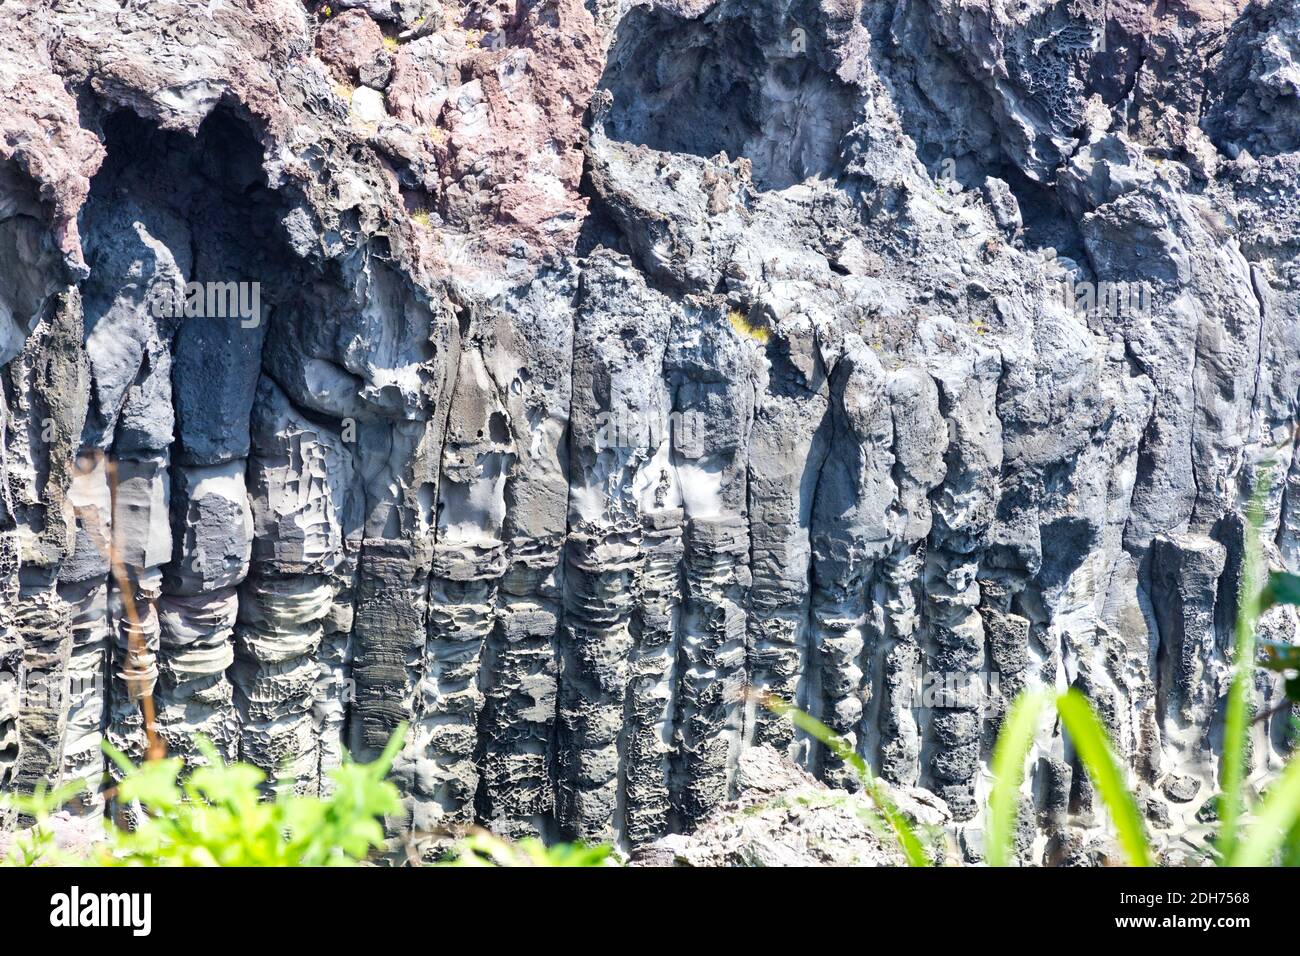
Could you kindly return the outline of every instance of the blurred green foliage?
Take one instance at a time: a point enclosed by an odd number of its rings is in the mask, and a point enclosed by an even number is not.
[[[396,787],[385,780],[407,728],[400,726],[379,758],[370,764],[347,762],[331,772],[332,788],[326,796],[298,795],[287,785],[276,786],[273,799],[265,799],[266,773],[245,763],[226,764],[209,741],[198,737],[195,744],[207,763],[185,774],[181,758],[155,760],[137,766],[106,742],[103,749],[124,774],[116,789],[117,804],[134,809],[129,830],[107,821],[105,839],[92,846],[90,859],[70,860],[55,847],[49,818],[53,811],[88,786],[83,781],[29,797],[9,797],[5,801],[19,812],[35,819],[35,825],[19,835],[5,862],[18,865],[191,866],[275,867],[355,865],[386,848],[382,817],[402,810]]]
[[[617,865],[613,855],[613,847],[607,844],[590,846],[579,843],[556,844],[548,846],[537,838],[528,838],[512,843],[485,831],[476,831],[458,842],[447,858],[439,862],[438,866],[465,867],[588,867]]]

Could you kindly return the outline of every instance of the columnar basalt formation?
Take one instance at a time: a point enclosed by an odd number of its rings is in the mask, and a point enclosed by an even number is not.
[[[505,565],[498,587],[493,631],[486,640],[480,671],[484,701],[477,729],[479,783],[475,807],[477,816],[498,831],[511,836],[549,834],[555,802],[553,737],[557,703],[558,639],[564,592],[563,554],[567,527],[569,484],[566,468],[574,325],[571,310],[578,277],[572,269],[550,272],[509,296],[494,314],[492,337],[495,347],[485,353],[489,375],[503,409],[515,457],[504,481],[500,539],[506,544]]]
[[[392,824],[425,857],[466,826],[639,846],[700,824],[737,789],[745,755],[767,744],[836,788],[856,785],[844,762],[759,704],[764,693],[790,700],[839,731],[892,786],[927,790],[970,859],[979,857],[991,746],[1010,701],[1027,686],[1078,687],[1096,702],[1171,859],[1196,846],[1205,803],[1214,795],[1249,498],[1262,486],[1268,560],[1300,572],[1300,7],[1295,0],[1188,0],[1175,6],[1064,0],[524,0],[237,0],[219,5],[9,0],[0,37],[0,790],[98,773],[102,739],[142,757],[146,695],[166,749],[195,760],[195,736],[314,793],[348,752],[369,760],[405,725],[393,773],[406,801]],[[1027,862],[1098,861],[1104,818],[1059,727],[1035,739],[1023,855]],[[1288,707],[1256,726],[1249,773],[1258,787],[1290,752]],[[1271,638],[1293,640],[1296,617],[1275,611],[1261,625]],[[1257,713],[1283,700],[1278,679],[1258,678]]]
[[[422,795],[436,812],[425,828],[473,822],[479,781],[476,763],[477,727],[485,699],[479,684],[485,643],[495,627],[499,583],[506,570],[506,547],[502,536],[506,514],[505,483],[516,455],[513,435],[508,428],[502,392],[489,370],[472,326],[467,347],[462,351],[446,420],[432,572],[428,582],[428,630],[420,662],[415,743],[427,762],[419,777]]]

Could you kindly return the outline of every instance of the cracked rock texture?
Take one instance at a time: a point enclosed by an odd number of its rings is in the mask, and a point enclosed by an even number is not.
[[[631,860],[634,866],[903,866],[907,861],[890,830],[865,794],[832,789],[809,776],[766,744],[747,749],[739,759],[735,780],[738,798],[715,808],[691,834],[674,834],[637,848]],[[955,864],[959,861],[945,857],[941,828],[952,821],[946,808],[929,792],[916,788],[892,788],[885,784],[884,790],[920,835],[932,860]]]
[[[1215,789],[1247,500],[1262,481],[1269,560],[1300,571],[1300,2],[1087,0],[229,0],[5,0],[0,23],[0,789],[98,772],[101,738],[141,756],[147,694],[168,749],[193,756],[193,735],[316,791],[345,752],[373,758],[401,722],[411,725],[394,773],[407,807],[391,826],[428,845],[476,820],[504,834],[613,840],[628,850],[692,828],[737,793],[746,753],[765,744],[832,786],[853,787],[852,775],[822,747],[757,707],[747,688],[786,696],[845,735],[890,784],[932,793],[968,859],[978,859],[990,747],[1009,700],[1024,686],[1078,687],[1096,701],[1157,833],[1184,840]],[[1032,752],[1025,862],[1082,860],[1104,819],[1067,740],[1045,725]],[[1286,709],[1257,725],[1250,770],[1258,784],[1288,753]],[[1277,612],[1263,628],[1291,640],[1296,619]],[[1260,713],[1282,698],[1278,684],[1259,678]]]

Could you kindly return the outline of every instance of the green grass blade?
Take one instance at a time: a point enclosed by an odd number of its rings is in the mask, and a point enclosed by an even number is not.
[[[992,761],[993,785],[989,800],[988,837],[986,855],[989,866],[1000,867],[1009,865],[1010,853],[1020,801],[1020,789],[1024,779],[1025,761],[1038,728],[1043,710],[1051,699],[1044,691],[1026,691],[1018,696],[1009,711],[999,733]]]
[[[1239,594],[1240,605],[1235,622],[1235,644],[1232,677],[1225,716],[1219,809],[1220,824],[1217,845],[1222,860],[1230,864],[1238,841],[1238,824],[1243,808],[1243,788],[1245,777],[1245,760],[1254,694],[1255,630],[1261,607],[1262,563],[1260,537],[1269,470],[1263,467],[1251,501],[1245,534],[1242,576]]]
[[[768,695],[763,698],[763,704],[779,716],[789,719],[795,726],[817,739],[840,759],[851,766],[859,778],[865,791],[893,831],[910,865],[918,867],[930,866],[930,862],[923,845],[912,826],[887,795],[864,760],[846,740],[818,720],[778,698]]]
[[[1258,811],[1255,824],[1249,829],[1230,863],[1234,866],[1257,867],[1269,865],[1276,851],[1300,819],[1300,756],[1289,761],[1281,777],[1273,784]]]
[[[1108,810],[1130,864],[1139,867],[1151,866],[1149,846],[1136,802],[1124,779],[1105,730],[1086,697],[1074,689],[1056,698],[1056,705],[1063,724],[1098,793]]]

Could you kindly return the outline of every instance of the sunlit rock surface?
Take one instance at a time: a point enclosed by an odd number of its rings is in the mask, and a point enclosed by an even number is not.
[[[147,698],[167,749],[193,756],[195,735],[316,792],[347,751],[365,760],[409,724],[394,772],[407,812],[390,823],[425,851],[474,821],[506,834],[612,840],[627,850],[694,827],[736,795],[742,756],[765,743],[836,788],[855,784],[838,759],[755,704],[760,691],[790,699],[847,737],[889,783],[930,793],[966,859],[979,859],[990,747],[1008,703],[1025,686],[1077,687],[1094,700],[1128,766],[1154,833],[1190,853],[1216,779],[1248,499],[1262,486],[1269,560],[1299,571],[1300,200],[1300,3],[1209,0],[1162,5],[1081,0],[530,0],[511,2],[233,0],[229,3],[8,0],[0,30],[0,789],[98,772],[101,738],[143,756]],[[1019,846],[1026,862],[1090,861],[1104,818],[1067,741],[1045,725],[1031,760],[1033,813]],[[1256,725],[1250,768],[1257,785],[1289,749],[1287,708]],[[1289,641],[1296,621],[1277,611],[1262,627]],[[1281,700],[1281,686],[1259,678],[1258,712]]]

